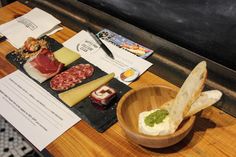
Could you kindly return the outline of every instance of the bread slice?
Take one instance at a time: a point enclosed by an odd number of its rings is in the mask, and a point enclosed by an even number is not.
[[[168,111],[169,113],[170,111],[170,109],[174,101],[174,99],[172,99],[166,102],[162,105],[161,104],[160,109],[164,109]]]
[[[186,115],[183,117],[185,118],[189,117],[206,108],[214,104],[218,101],[219,101],[222,95],[222,93],[220,91],[216,90],[212,90],[208,91],[202,92],[198,99],[191,105],[190,109]],[[160,109],[164,109],[168,111],[169,111],[171,106],[174,101],[174,99],[172,99],[162,105],[160,108]]]
[[[188,112],[185,116],[185,118],[189,117],[195,114],[203,109],[204,109],[214,104],[218,101],[219,101],[222,95],[222,93],[220,91],[216,90],[212,90],[210,91],[206,91],[201,93],[200,97],[192,104],[190,110]]]
[[[200,95],[202,90],[203,89],[207,74],[206,63],[205,61],[202,61],[194,68],[185,81],[179,91],[174,101],[169,110],[169,114],[171,121],[173,129],[177,129],[179,125],[182,121],[185,115],[187,115],[188,112],[191,106]]]

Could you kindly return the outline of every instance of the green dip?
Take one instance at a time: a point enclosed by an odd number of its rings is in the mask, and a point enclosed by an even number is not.
[[[158,124],[162,122],[168,114],[169,114],[167,110],[160,109],[162,110],[158,110],[152,113],[145,117],[144,121],[147,126],[153,127],[155,125],[153,124]]]

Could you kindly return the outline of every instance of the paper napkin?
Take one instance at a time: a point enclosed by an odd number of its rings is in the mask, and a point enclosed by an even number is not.
[[[32,37],[37,38],[48,33],[57,31],[61,29],[62,28],[58,28],[58,24],[62,23],[57,19],[48,13],[38,8],[34,8],[29,12],[11,21],[4,24],[0,25],[0,33],[7,37],[7,39],[11,44],[17,48],[19,48],[24,45],[24,41],[26,41],[28,37]]]

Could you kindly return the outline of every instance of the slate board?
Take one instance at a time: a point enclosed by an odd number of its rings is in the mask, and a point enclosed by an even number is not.
[[[32,78],[35,82],[45,89],[52,95],[55,97],[65,105],[72,111],[82,119],[85,121],[99,132],[103,132],[111,126],[117,121],[116,113],[116,109],[117,103],[122,96],[123,95],[128,91],[130,90],[130,87],[122,83],[116,79],[112,79],[108,84],[109,86],[113,88],[117,91],[117,95],[115,99],[111,102],[110,103],[107,108],[103,109],[96,105],[91,103],[90,99],[89,98],[85,98],[84,100],[77,104],[72,107],[68,106],[59,99],[58,95],[60,92],[55,91],[50,88],[50,82],[51,78],[41,84]],[[14,52],[10,52],[6,57],[8,61],[14,65],[20,70],[30,77],[25,71],[23,68],[23,63],[24,65],[25,61],[22,61],[16,60],[17,56]],[[55,40],[47,36],[41,37],[46,40],[48,43],[49,50],[53,51],[53,52],[63,47],[64,46]],[[82,81],[83,82],[77,85],[78,86],[79,86],[86,83],[96,79],[107,74],[97,67],[93,65],[95,70],[92,76],[92,77]],[[83,64],[90,63],[81,57],[79,59],[75,61],[71,64],[66,67],[64,67],[62,71],[66,70],[71,67],[75,65],[83,63]]]

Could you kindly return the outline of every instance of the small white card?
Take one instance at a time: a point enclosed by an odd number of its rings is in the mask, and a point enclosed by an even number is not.
[[[133,54],[110,43],[105,40],[101,40],[110,50],[112,52],[115,59],[111,59],[97,43],[89,33],[83,30],[82,30],[74,36],[62,44],[66,47],[76,52],[77,52],[85,59],[107,73],[111,73],[113,72],[115,73],[115,77],[120,81],[126,84],[130,84],[132,82],[123,81],[121,78],[121,73],[130,68],[135,69],[139,74],[140,75],[148,69],[148,68],[153,64]]]
[[[18,70],[0,79],[0,114],[8,121],[40,151],[71,127],[81,119],[71,111],[63,104],[58,100],[23,73]]]
[[[37,38],[43,35],[60,30],[60,28],[58,28],[58,24],[62,23],[57,19],[48,13],[38,8],[34,8],[29,12],[9,22],[0,25],[0,33],[4,35],[11,44],[17,48],[19,48],[24,45],[24,41],[26,41],[28,37],[32,37]]]

